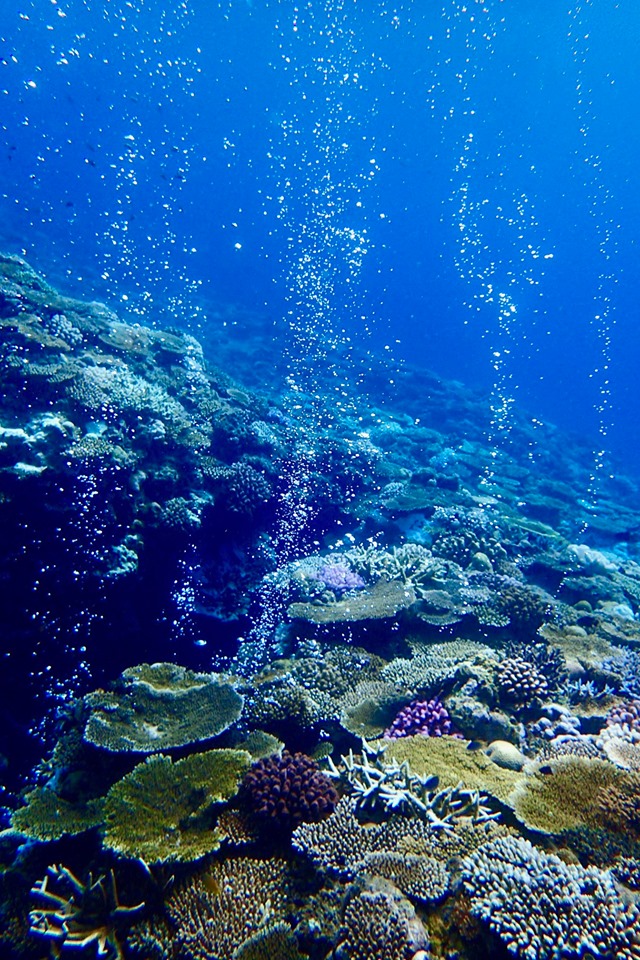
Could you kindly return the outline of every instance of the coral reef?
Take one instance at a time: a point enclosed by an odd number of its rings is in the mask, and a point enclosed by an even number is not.
[[[522,775],[516,771],[500,767],[480,750],[470,750],[467,742],[455,737],[428,738],[416,736],[386,742],[385,758],[399,764],[408,763],[417,776],[435,778],[441,788],[454,788],[461,784],[469,791],[482,793],[500,804],[510,804],[510,796],[521,780]]]
[[[0,948],[17,960],[77,954],[155,960],[417,959],[511,954],[530,960],[639,958],[640,816],[640,715],[637,646],[640,642],[640,491],[613,471],[601,471],[598,510],[583,497],[592,473],[591,454],[574,439],[514,412],[509,446],[490,444],[491,410],[464,386],[373,356],[358,368],[337,348],[329,374],[294,394],[270,381],[268,361],[203,327],[204,346],[185,332],[144,327],[122,301],[120,317],[107,307],[62,296],[20,259],[0,255],[0,368],[5,386],[0,403],[0,590],[9,666],[0,677],[0,701],[13,724],[5,738],[9,830],[0,835]],[[47,759],[36,764],[35,730],[47,738]],[[334,376],[339,376],[350,403],[336,407]],[[247,338],[264,321],[241,314]],[[57,704],[56,716],[40,724],[44,701]],[[242,370],[245,386],[227,372]]]

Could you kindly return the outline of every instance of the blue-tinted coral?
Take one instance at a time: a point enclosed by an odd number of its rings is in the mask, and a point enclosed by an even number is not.
[[[428,701],[418,699],[401,709],[389,727],[384,732],[384,737],[391,739],[415,735],[432,736],[438,737],[452,733],[452,722],[449,714],[443,703],[436,697]]]
[[[628,646],[619,651],[617,657],[606,660],[603,665],[605,670],[609,670],[620,677],[620,685],[619,689],[621,693],[632,698],[640,698],[640,653]]]
[[[624,903],[609,872],[590,867],[566,864],[557,857],[542,852],[522,838],[510,836],[496,839],[482,846],[465,860],[463,866],[464,887],[471,898],[473,914],[488,922],[491,930],[497,934],[511,953],[524,960],[554,960],[589,957],[599,960],[638,960],[640,956],[640,908]]]

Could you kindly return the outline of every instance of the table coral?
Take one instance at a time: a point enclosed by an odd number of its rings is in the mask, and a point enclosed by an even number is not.
[[[100,825],[103,820],[103,800],[99,798],[89,799],[83,802],[72,802],[62,797],[51,787],[45,786],[36,788],[25,795],[26,804],[13,812],[10,825],[25,836],[40,841],[57,840],[65,836],[73,836]]]
[[[347,598],[325,603],[292,603],[287,610],[290,617],[317,623],[355,622],[365,620],[394,618],[401,611],[409,607],[415,602],[416,596],[412,586],[396,581],[381,579],[371,587],[363,588]]]
[[[174,763],[168,756],[153,756],[137,766],[110,789],[105,802],[105,846],[124,856],[143,860],[148,863],[175,861],[194,861],[219,847],[225,833],[217,821],[218,804],[235,795],[241,779],[251,763],[251,755],[243,750],[220,749],[192,755]]]
[[[239,718],[244,699],[224,677],[216,674],[196,673],[178,665],[168,663],[140,664],[125,670],[108,691],[100,690],[86,695],[84,699],[90,711],[84,735],[86,741],[113,752],[127,752],[152,753],[206,740],[220,733]]]

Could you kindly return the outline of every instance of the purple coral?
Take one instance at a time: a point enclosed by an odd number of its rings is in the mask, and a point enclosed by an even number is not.
[[[340,594],[353,590],[361,589],[365,586],[365,582],[360,575],[350,569],[346,563],[337,561],[339,562],[324,562],[318,568],[315,576],[318,582],[323,584],[324,588],[331,590],[335,593]]]
[[[625,733],[640,735],[640,700],[630,700],[616,705],[610,709],[606,717],[606,727],[610,727],[616,725],[620,726]]]
[[[386,738],[393,739],[416,735],[438,737],[452,733],[452,722],[449,714],[443,703],[437,697],[428,701],[422,700],[415,700],[399,712],[388,729],[382,734]]]
[[[338,795],[331,780],[320,771],[315,761],[301,753],[292,754],[285,750],[282,755],[261,759],[254,763],[243,780],[242,791],[249,810],[258,822],[272,831],[289,833],[303,822],[317,822],[326,818],[332,813],[338,800]]]

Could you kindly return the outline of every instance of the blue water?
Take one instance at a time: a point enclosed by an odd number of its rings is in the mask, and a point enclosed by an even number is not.
[[[637,105],[640,10],[635,0],[594,0],[559,5],[551,0],[426,3],[331,0],[296,5],[258,0],[184,2],[165,12],[157,2],[35,1],[3,6],[0,71],[2,150],[0,157],[0,231],[3,247],[26,256],[66,291],[114,301],[125,315],[202,329],[211,303],[231,303],[265,314],[265,335],[294,315],[326,337],[361,339],[377,354],[385,350],[517,403],[532,414],[589,437],[595,449],[612,452],[622,472],[640,472],[638,289]],[[318,274],[328,296],[319,313],[310,285],[291,294],[298,258],[312,252],[303,273]],[[286,350],[287,322],[277,332]],[[367,254],[353,255],[362,239]]]

